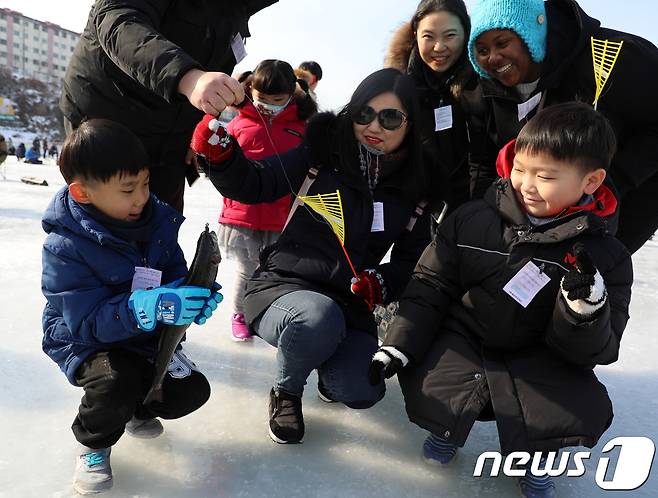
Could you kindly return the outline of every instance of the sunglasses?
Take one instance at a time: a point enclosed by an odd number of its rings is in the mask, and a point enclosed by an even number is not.
[[[405,121],[407,121],[407,116],[398,109],[383,109],[377,112],[371,107],[366,105],[362,107],[352,115],[352,119],[356,124],[363,125],[368,125],[376,118],[377,118],[381,127],[387,130],[392,131],[400,128]]]

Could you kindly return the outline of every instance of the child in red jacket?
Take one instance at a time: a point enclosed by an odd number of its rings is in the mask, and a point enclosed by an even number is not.
[[[307,119],[318,109],[306,90],[299,91],[298,82],[293,69],[288,63],[278,60],[264,60],[256,68],[253,73],[248,97],[239,109],[239,114],[228,124],[228,132],[236,138],[247,158],[256,160],[288,151],[301,143]],[[275,242],[283,228],[291,205],[290,195],[271,203],[247,205],[227,198],[223,198],[223,207],[219,220],[218,238],[225,257],[235,260],[237,264],[234,291],[234,312],[232,316],[232,337],[238,342],[252,338],[244,319],[243,309],[244,287],[258,265],[260,250]]]

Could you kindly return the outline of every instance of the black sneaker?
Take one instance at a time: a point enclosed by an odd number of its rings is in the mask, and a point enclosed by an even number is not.
[[[318,394],[319,399],[326,403],[335,403],[336,401],[330,396],[320,378],[318,378],[318,382],[317,386]]]
[[[295,396],[282,391],[277,392],[272,388],[269,399],[269,435],[273,441],[281,444],[296,443],[301,443],[303,438],[305,429],[303,418],[301,397]]]

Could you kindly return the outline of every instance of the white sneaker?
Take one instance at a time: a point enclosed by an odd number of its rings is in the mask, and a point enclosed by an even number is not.
[[[96,494],[110,489],[113,484],[112,470],[110,464],[110,458],[111,448],[93,449],[82,446],[80,452],[77,462],[74,477],[73,486],[76,492],[83,495]]]
[[[157,418],[143,419],[138,419],[133,416],[131,420],[126,424],[125,429],[126,432],[133,437],[146,439],[155,438],[162,434],[164,430],[162,423]]]

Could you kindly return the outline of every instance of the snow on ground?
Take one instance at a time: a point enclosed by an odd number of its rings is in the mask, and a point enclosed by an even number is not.
[[[164,422],[166,432],[156,440],[138,440],[125,435],[112,451],[115,486],[106,497],[346,497],[489,497],[518,496],[511,477],[471,477],[478,454],[499,448],[494,423],[477,423],[454,465],[442,470],[423,464],[419,453],[425,433],[407,421],[396,379],[389,381],[386,399],[368,411],[354,411],[340,405],[327,405],[316,398],[316,377],[311,378],[303,401],[307,432],[303,445],[275,445],[267,435],[267,397],[275,364],[275,350],[259,339],[245,345],[230,341],[230,304],[227,299],[206,326],[190,328],[186,349],[212,383],[213,393],[208,403],[196,412],[180,420]],[[76,443],[69,429],[83,391],[68,384],[56,365],[41,352],[41,312],[44,302],[40,289],[41,215],[50,199],[64,183],[53,163],[41,166],[21,164],[8,157],[7,180],[0,180],[0,329],[3,335],[0,344],[0,443],[0,497],[74,497],[71,485]],[[656,365],[658,308],[658,242],[650,241],[634,258],[636,276],[630,320],[624,337],[620,360],[613,365],[596,369],[614,401],[616,418],[587,463],[585,476],[557,478],[557,489],[561,497],[658,496],[658,477],[655,468],[645,485],[633,492],[605,492],[596,486],[594,476],[602,445],[616,436],[646,436],[658,443],[658,428],[654,418],[658,410],[658,369]],[[215,226],[221,199],[206,179],[202,179],[186,193],[186,218],[179,241],[191,261],[197,238],[206,221]],[[230,297],[233,265],[226,260],[221,263],[219,280]],[[50,185],[46,187],[20,183],[21,175],[42,175]]]

